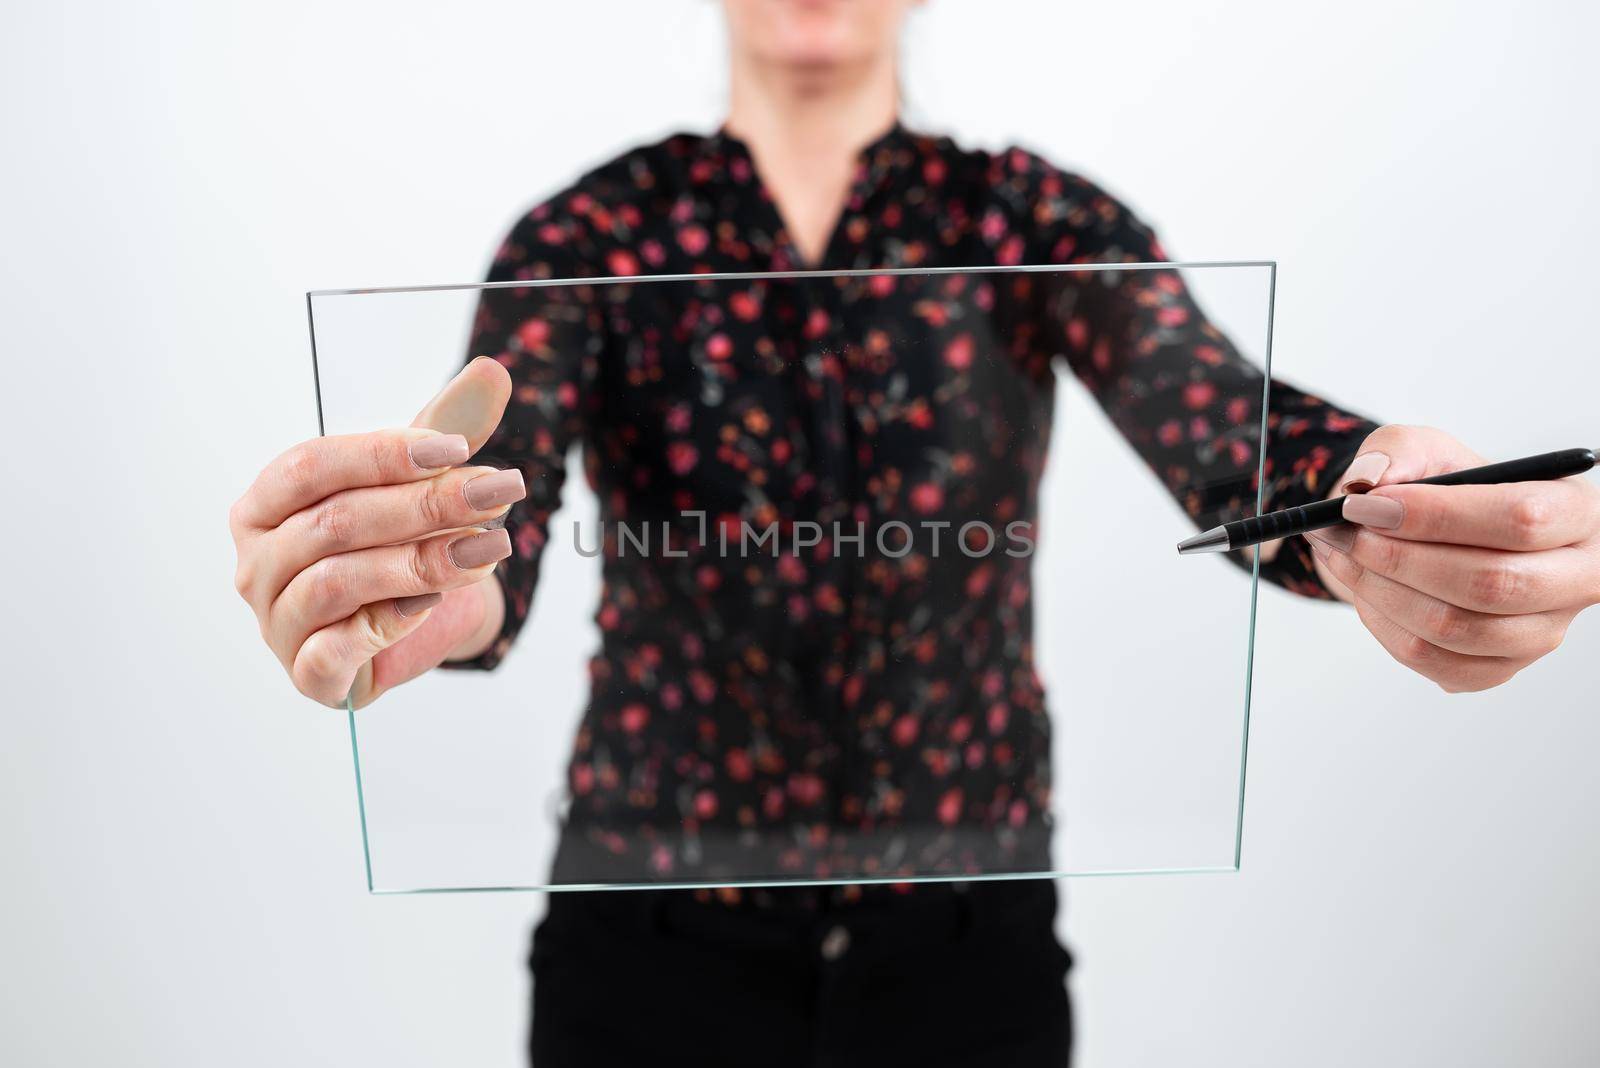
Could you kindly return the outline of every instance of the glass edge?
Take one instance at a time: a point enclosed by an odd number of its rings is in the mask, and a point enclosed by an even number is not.
[[[756,888],[1003,881],[1038,879],[1097,878],[1238,873],[1241,869],[1244,809],[1260,566],[1260,546],[1255,547],[1251,573],[1249,626],[1246,655],[1243,722],[1233,864],[1226,866],[1209,866],[933,876],[867,877],[833,880],[723,881],[671,883],[618,883],[396,888],[377,887],[374,878],[354,707],[348,696],[345,703],[351,748],[366,889],[370,896],[408,896],[473,893],[528,893],[602,890]],[[314,297],[470,290],[521,287],[541,288],[585,284],[855,277],[882,275],[943,275],[969,273],[1025,273],[1202,268],[1265,268],[1269,271],[1260,453],[1258,463],[1257,515],[1263,506],[1267,426],[1277,262],[1270,260],[1243,260],[1112,264],[991,266],[982,267],[862,269],[841,271],[733,272],[677,275],[637,276],[314,290],[305,292],[308,331],[319,436],[326,435],[315,334]]]
[[[352,758],[365,879],[368,893],[374,893],[374,886],[370,839],[365,808],[364,791],[353,701],[347,694],[345,703]],[[326,436],[326,425],[320,380],[320,367],[317,350],[313,293],[306,293],[306,315],[313,375],[314,398],[316,407],[318,437]]]
[[[1275,272],[1276,260],[1234,260],[1230,261],[1194,261],[1074,264],[992,265],[970,267],[900,268],[750,272],[721,272],[518,280],[499,282],[472,282],[370,287],[313,289],[306,292],[308,300],[319,297],[519,288],[546,288],[567,286],[653,282],[688,282],[746,280],[777,280],[851,277],[1009,273],[1080,273],[1114,270],[1140,271],[1200,268],[1266,268]]]
[[[1250,723],[1253,699],[1253,666],[1258,617],[1261,548],[1259,544],[1254,547],[1250,587],[1250,604],[1244,675],[1243,720],[1241,734],[1233,870],[1242,869],[1242,850],[1248,763]],[[1262,360],[1263,376],[1256,515],[1261,515],[1264,504],[1265,469],[1267,454],[1272,374],[1272,355],[1275,309],[1276,263],[1269,267],[1268,282],[1266,328]]]
[[[347,696],[346,707],[354,773],[365,878],[368,892],[375,893],[370,839],[365,804],[364,790],[353,703]]]
[[[578,883],[490,886],[428,887],[401,888],[369,887],[370,896],[410,896],[485,893],[550,893],[603,891],[792,888],[873,885],[931,884],[1157,876],[1238,874],[1237,865],[1160,868],[1010,873],[837,878],[825,880],[812,879],[619,883]]]

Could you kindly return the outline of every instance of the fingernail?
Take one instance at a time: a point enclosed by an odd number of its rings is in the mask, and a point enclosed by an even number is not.
[[[424,594],[399,598],[394,601],[394,608],[397,614],[402,617],[409,617],[433,607],[440,603],[443,599],[442,593],[433,592]]]
[[[496,529],[458,539],[448,546],[447,552],[454,565],[464,571],[494,563],[509,556],[512,551],[509,535],[504,529]]]
[[[1347,521],[1379,529],[1395,529],[1402,524],[1405,513],[1404,504],[1391,497],[1363,494],[1347,497],[1341,512]]]
[[[509,469],[473,478],[463,484],[463,493],[469,506],[476,510],[490,510],[522,499],[527,494],[521,472],[516,469]]]
[[[1307,532],[1304,536],[1315,545],[1320,545],[1326,550],[1349,552],[1354,542],[1356,531],[1349,526],[1341,525]]]
[[[418,468],[425,469],[445,468],[464,463],[468,457],[468,444],[466,438],[458,434],[441,434],[419,439],[411,443],[409,450],[412,461]]]
[[[1391,464],[1391,458],[1385,453],[1374,451],[1361,454],[1353,460],[1343,476],[1343,482],[1340,492],[1358,494],[1365,493],[1375,486]]]

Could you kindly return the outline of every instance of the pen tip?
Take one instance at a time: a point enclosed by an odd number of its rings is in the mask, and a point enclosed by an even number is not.
[[[1177,550],[1180,555],[1227,551],[1229,547],[1229,537],[1225,528],[1220,526],[1192,536],[1178,543]]]

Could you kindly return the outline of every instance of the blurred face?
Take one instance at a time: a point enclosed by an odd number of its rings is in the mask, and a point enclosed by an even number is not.
[[[738,59],[758,64],[817,71],[856,65],[893,56],[906,13],[921,0],[723,0],[731,48]]]

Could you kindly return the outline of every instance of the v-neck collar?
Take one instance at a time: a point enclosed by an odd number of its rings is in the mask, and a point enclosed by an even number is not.
[[[846,269],[860,265],[847,261],[851,243],[845,232],[851,215],[860,213],[874,196],[894,183],[915,164],[915,137],[897,118],[890,128],[858,150],[854,175],[818,262],[807,264],[802,258],[771,193],[760,176],[748,145],[723,125],[703,141],[701,159],[709,179],[724,181],[749,193],[754,209],[773,237],[773,269]]]

